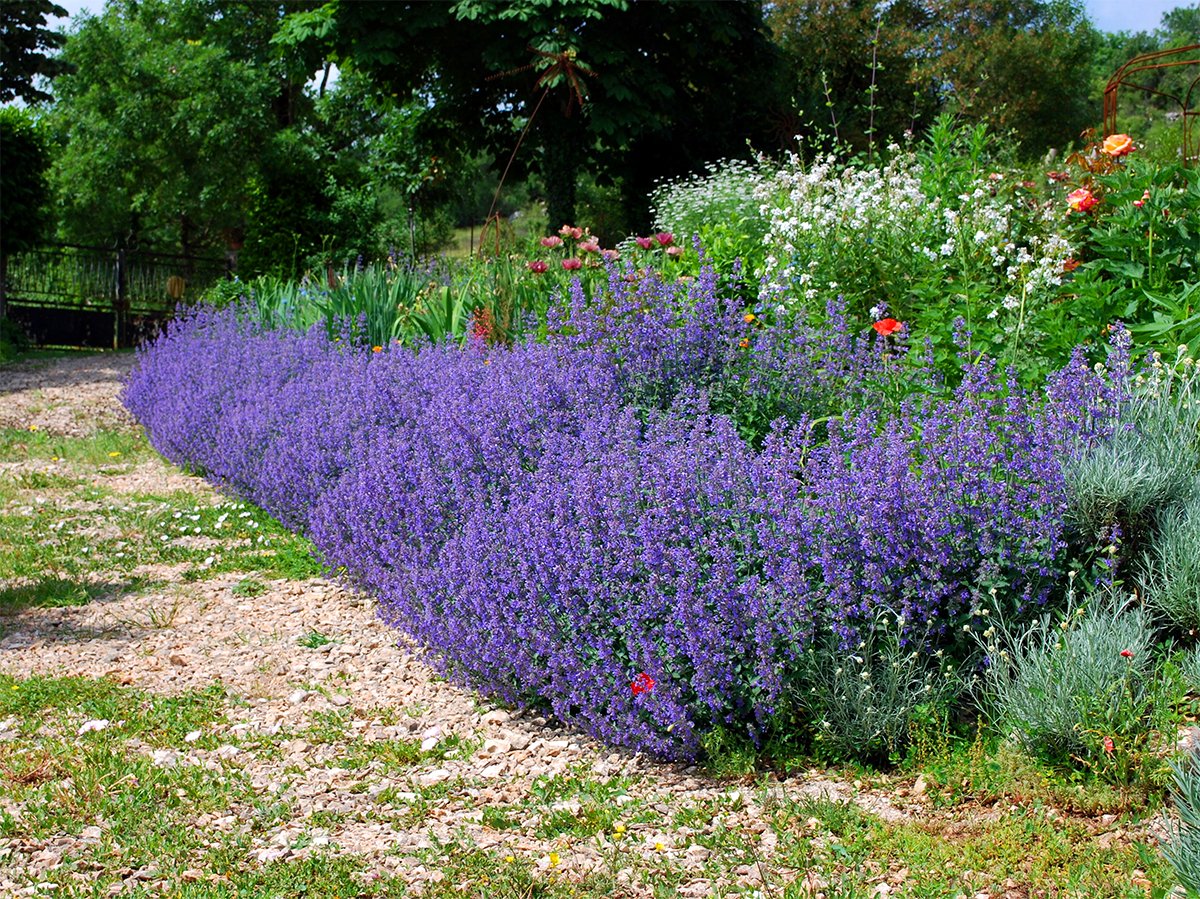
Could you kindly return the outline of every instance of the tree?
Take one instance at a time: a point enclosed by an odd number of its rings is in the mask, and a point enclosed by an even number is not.
[[[102,15],[84,20],[65,45],[64,58],[76,68],[59,79],[57,100],[50,119],[62,148],[53,172],[64,236],[93,243],[138,242],[162,247],[174,245],[186,252],[219,242],[220,233],[241,223],[247,181],[274,124],[270,109],[280,89],[269,71],[239,57],[224,43],[216,41],[208,26],[225,24],[225,8],[243,5],[192,1],[128,0],[110,3]],[[226,39],[234,46],[253,44],[251,28],[242,28]],[[264,29],[263,47],[273,32]]]
[[[915,61],[913,76],[918,85],[933,87],[942,94],[943,103],[971,119],[987,120],[998,132],[1011,132],[1027,155],[1037,155],[1077,139],[1083,130],[1100,122],[1100,100],[1090,92],[1090,66],[1101,40],[1076,0],[923,0],[928,25],[896,37],[909,47]]]
[[[578,175],[586,169],[622,185],[628,202],[642,204],[654,179],[686,172],[717,156],[745,153],[745,139],[768,134],[777,56],[764,31],[761,4],[747,0],[729,3],[631,2],[624,0],[462,0],[452,3],[388,3],[331,1],[318,12],[329,20],[341,57],[387,84],[399,97],[414,97],[432,109],[445,139],[443,150],[460,152],[484,145],[506,158],[527,126],[517,164],[540,169],[547,190],[550,222],[574,221]]]
[[[913,0],[898,0],[884,7],[871,0],[778,0],[768,5],[768,22],[772,35],[786,55],[786,66],[795,114],[788,137],[833,131],[835,139],[860,151],[908,131],[918,131],[933,118],[938,102],[937,94],[928,83],[914,90],[913,77],[914,59],[907,41],[898,40],[896,35],[919,32],[929,26],[927,10]]]
[[[0,320],[5,316],[5,288],[8,256],[39,246],[46,235],[51,222],[48,213],[49,189],[46,173],[50,162],[45,139],[35,121],[27,111],[12,107],[0,108],[0,236]]]
[[[0,5],[0,103],[9,103],[18,97],[30,104],[51,99],[51,95],[34,84],[37,78],[51,79],[70,69],[64,61],[48,54],[62,46],[65,40],[62,34],[46,28],[47,18],[52,16],[65,17],[68,11],[49,0],[27,0],[23,2],[6,1]]]

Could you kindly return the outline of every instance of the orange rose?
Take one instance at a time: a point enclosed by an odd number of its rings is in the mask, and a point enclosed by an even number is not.
[[[1105,138],[1102,145],[1103,152],[1113,157],[1120,157],[1132,152],[1135,150],[1132,138],[1126,134],[1114,134]]]

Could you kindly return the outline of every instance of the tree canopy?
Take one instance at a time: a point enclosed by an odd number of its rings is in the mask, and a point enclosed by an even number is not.
[[[18,3],[7,0],[0,7],[0,103],[7,103],[19,98],[28,104],[50,100],[52,94],[36,85],[37,78],[52,79],[68,70],[69,66],[61,59],[51,54],[64,44],[65,36],[46,27],[48,17],[65,17],[68,11],[49,0],[27,0]]]

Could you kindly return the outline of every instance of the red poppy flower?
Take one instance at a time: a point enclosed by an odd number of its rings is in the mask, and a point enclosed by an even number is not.
[[[1120,651],[1121,657],[1126,658],[1132,658],[1134,654],[1131,649],[1124,649]]]
[[[655,687],[655,682],[651,676],[645,672],[640,672],[633,680],[631,684],[631,690],[634,696],[649,692]]]
[[[893,318],[887,318],[875,322],[872,326],[874,330],[882,336],[886,337],[890,336],[903,328],[903,323]]]
[[[654,235],[660,246],[667,246],[673,243],[674,237],[671,232],[660,232]]]

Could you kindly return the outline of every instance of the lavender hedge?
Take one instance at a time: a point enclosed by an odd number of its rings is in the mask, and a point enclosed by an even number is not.
[[[798,324],[765,325],[723,305],[711,276],[676,285],[614,273],[606,291],[592,299],[575,290],[543,341],[505,349],[480,344],[373,350],[324,333],[265,330],[241,309],[191,311],[142,353],[123,397],[158,449],[310,535],[326,563],[378,598],[381,616],[414,637],[445,673],[516,705],[541,705],[605,740],[680,759],[697,756],[703,732],[719,725],[762,737],[802,683],[800,656],[816,635],[835,631],[848,643],[886,609],[949,647],[993,588],[1013,606],[1042,603],[1063,572],[1067,537],[1061,460],[1106,425],[1110,383],[1076,357],[1041,395],[1028,394],[984,363],[967,365],[961,386],[947,390],[934,375],[905,374],[899,391],[894,347],[849,333],[835,310],[821,331]]]

